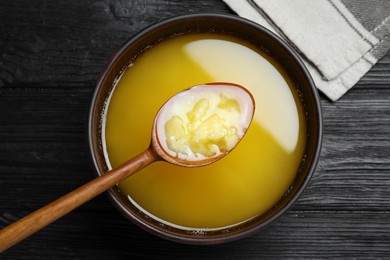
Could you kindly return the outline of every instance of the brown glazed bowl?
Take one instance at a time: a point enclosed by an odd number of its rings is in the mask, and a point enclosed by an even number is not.
[[[104,158],[102,146],[102,117],[109,94],[116,82],[117,78],[127,66],[132,59],[155,44],[165,39],[192,32],[210,32],[233,35],[251,43],[270,54],[287,72],[295,84],[298,95],[305,111],[308,134],[306,148],[301,164],[294,181],[286,193],[275,206],[266,213],[262,215],[232,227],[209,231],[187,230],[167,225],[147,216],[122,195],[118,187],[111,188],[108,193],[114,205],[131,221],[142,228],[160,237],[181,243],[202,245],[223,243],[243,238],[267,227],[289,209],[306,187],[315,170],[319,158],[322,140],[322,121],[321,110],[316,88],[307,70],[295,51],[285,42],[263,27],[246,19],[231,15],[209,14],[195,14],[177,17],[159,22],[143,30],[130,39],[112,58],[102,72],[92,99],[89,117],[89,145],[94,168],[97,176],[104,174],[108,168]]]

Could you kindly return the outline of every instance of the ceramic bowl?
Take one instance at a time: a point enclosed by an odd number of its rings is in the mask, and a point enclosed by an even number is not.
[[[263,27],[248,20],[232,15],[208,14],[195,14],[171,18],[157,23],[141,31],[131,38],[112,58],[103,70],[101,74],[92,100],[89,117],[89,143],[93,166],[97,176],[104,174],[108,169],[104,158],[102,142],[102,117],[109,94],[116,82],[117,78],[127,66],[129,62],[145,50],[147,46],[152,46],[158,42],[180,35],[193,32],[209,32],[233,35],[251,43],[272,56],[287,72],[295,84],[297,93],[305,111],[308,137],[306,147],[303,158],[295,179],[286,193],[274,207],[262,215],[235,226],[212,231],[186,230],[177,227],[166,225],[144,214],[124,196],[120,192],[119,188],[115,186],[108,191],[109,196],[115,206],[131,221],[142,228],[160,237],[178,242],[190,244],[219,244],[243,238],[263,229],[271,224],[290,208],[305,188],[314,172],[319,158],[322,139],[322,124],[321,109],[316,88],[306,68],[295,51],[284,41]]]

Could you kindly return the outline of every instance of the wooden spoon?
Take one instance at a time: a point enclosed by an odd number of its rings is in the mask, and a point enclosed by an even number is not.
[[[211,83],[195,86],[180,92],[165,103],[160,109],[155,118],[153,126],[150,146],[143,152],[116,168],[87,183],[75,190],[52,202],[10,225],[0,231],[0,253],[48,225],[76,208],[120,182],[126,178],[152,163],[161,160],[177,165],[188,167],[195,167],[207,165],[216,161],[227,155],[231,150],[222,152],[213,156],[190,160],[182,157],[175,156],[161,139],[161,130],[163,127],[161,118],[167,110],[167,108],[181,96],[187,97],[192,92],[221,90],[228,89],[234,89],[237,93],[241,93],[250,103],[246,102],[246,107],[249,108],[243,116],[246,117],[247,125],[245,126],[244,133],[249,126],[253,118],[255,103],[252,95],[244,88],[238,85],[230,83]]]

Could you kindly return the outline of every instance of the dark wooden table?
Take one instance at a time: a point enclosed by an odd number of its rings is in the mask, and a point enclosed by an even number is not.
[[[86,138],[86,122],[91,97],[99,71],[114,52],[137,31],[160,19],[182,14],[203,12],[234,13],[220,0],[123,1],[106,0],[96,1],[56,1],[0,0],[0,227],[3,227],[86,182],[93,177]],[[223,245],[206,247],[182,245],[160,239],[143,231],[126,220],[111,204],[106,196],[102,195],[0,255],[0,259],[39,259],[84,258],[88,259],[143,258],[245,258],[276,257],[295,258],[344,257],[381,258],[390,257],[390,53],[389,53],[338,102],[333,103],[321,94],[324,118],[324,144],[318,169],[307,189],[293,208],[271,227],[247,239]]]

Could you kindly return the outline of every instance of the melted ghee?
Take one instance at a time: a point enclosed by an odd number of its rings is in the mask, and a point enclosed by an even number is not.
[[[106,115],[105,132],[104,140],[106,144],[108,163],[115,167],[146,149],[150,142],[150,135],[154,118],[160,107],[173,95],[191,86],[209,82],[232,82],[246,87],[253,95],[256,102],[256,111],[251,125],[243,139],[233,151],[221,160],[208,166],[197,168],[187,168],[176,166],[163,162],[154,163],[119,184],[120,189],[148,213],[175,225],[194,228],[217,228],[236,224],[265,213],[284,195],[296,175],[304,151],[306,131],[302,108],[297,98],[293,84],[280,66],[269,57],[252,46],[233,37],[215,34],[193,34],[178,37],[162,42],[145,53],[128,69],[124,72],[111,97]]]

